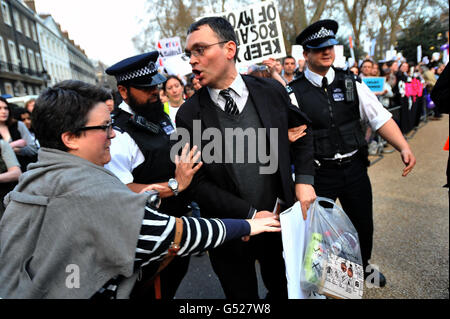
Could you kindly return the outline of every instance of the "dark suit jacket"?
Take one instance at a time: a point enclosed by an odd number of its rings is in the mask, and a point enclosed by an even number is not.
[[[244,81],[252,98],[263,127],[267,129],[267,135],[269,135],[269,128],[278,128],[278,150],[270,150],[277,156],[278,164],[277,176],[280,180],[281,188],[278,195],[289,207],[296,201],[290,166],[291,165],[290,148],[292,148],[292,160],[295,165],[295,174],[304,180],[301,182],[313,184],[314,167],[313,162],[313,146],[312,133],[308,127],[306,135],[290,145],[288,138],[288,128],[298,126],[309,122],[306,116],[296,107],[292,105],[285,88],[275,80],[242,75]],[[230,163],[204,163],[202,168],[197,172],[188,190],[194,199],[199,203],[203,217],[236,218],[250,218],[255,211],[248,202],[240,198],[236,180]],[[210,97],[208,90],[204,86],[183,104],[176,116],[177,129],[184,128],[189,131],[191,138],[190,146],[193,146],[193,120],[201,120],[201,132],[208,128],[219,128],[219,124],[217,114],[213,108],[214,104]],[[212,140],[202,139],[202,148]]]

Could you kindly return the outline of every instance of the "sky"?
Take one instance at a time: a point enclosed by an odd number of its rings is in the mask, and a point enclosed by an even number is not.
[[[40,0],[35,0],[36,9],[39,14],[51,14],[56,22],[60,24],[63,31],[68,31],[69,37],[85,51],[88,57],[93,60],[99,60],[107,65],[111,65],[121,60],[139,53],[133,45],[132,38],[140,32],[139,21],[143,14],[145,0]]]

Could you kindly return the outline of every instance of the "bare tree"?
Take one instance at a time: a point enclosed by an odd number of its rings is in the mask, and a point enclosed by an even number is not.
[[[180,37],[181,43],[185,43],[188,28],[196,19],[209,14],[227,11],[226,5],[227,1],[223,0],[218,1],[212,0],[197,0],[193,1],[187,0],[147,0],[146,9],[140,22],[143,26],[142,32],[133,38],[134,45],[141,52],[156,48],[157,41],[162,38]],[[236,0],[236,5],[249,3],[249,0]]]
[[[397,37],[400,31],[408,26],[409,22],[419,16],[428,14],[429,15],[436,14],[436,8],[439,11],[448,10],[448,4],[446,0],[335,0],[336,4],[340,4],[346,18],[352,29],[354,38],[355,46],[359,47],[361,44],[361,35],[366,34],[371,38],[377,38],[376,57],[382,57],[383,54],[391,45],[396,46]],[[373,16],[374,11],[377,12],[377,17]],[[378,21],[373,23],[373,18]],[[431,8],[435,10],[426,10]]]
[[[188,1],[178,0],[148,0],[146,4],[146,9],[144,16],[140,22],[143,27],[142,32],[134,37],[133,41],[136,47],[140,51],[144,51],[156,48],[156,43],[159,39],[179,36],[181,41],[185,41],[187,28],[195,19],[195,18],[204,14],[206,9],[209,5],[207,0]]]
[[[310,24],[319,20],[330,1],[328,0],[310,0],[312,1],[304,0],[278,0],[278,9],[282,26],[285,44],[287,52],[290,52],[292,44],[295,44],[295,39],[299,33],[305,29]]]
[[[365,16],[365,10],[369,1],[370,0],[339,0],[338,2],[342,5],[343,9],[348,21],[351,26],[353,31],[354,39],[355,46],[360,46],[360,37],[362,29],[364,25]]]

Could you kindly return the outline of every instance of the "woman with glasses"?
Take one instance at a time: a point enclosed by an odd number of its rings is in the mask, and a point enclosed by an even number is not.
[[[105,90],[80,81],[64,81],[44,91],[37,100],[32,116],[37,138],[41,144],[38,162],[31,164],[15,189],[5,197],[6,210],[0,222],[0,298],[109,298],[128,298],[143,266],[156,273],[162,261],[168,254],[185,256],[218,246],[229,240],[268,231],[280,231],[278,220],[273,217],[252,220],[208,219],[183,217],[179,219],[160,213],[157,193],[134,193],[112,173],[103,167],[111,159],[109,147],[116,134],[112,127],[110,113],[105,103],[109,96]],[[193,169],[193,154],[184,151],[176,165],[186,165]]]
[[[37,147],[29,131],[23,122],[14,119],[11,105],[4,98],[0,97],[0,138],[10,144],[15,153],[23,171],[25,171],[28,164],[37,161]]]

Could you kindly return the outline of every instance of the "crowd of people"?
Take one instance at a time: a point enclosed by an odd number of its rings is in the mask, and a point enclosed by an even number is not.
[[[281,60],[269,58],[240,75],[236,70],[237,44],[236,34],[228,21],[217,16],[199,19],[189,27],[185,49],[193,73],[186,76],[162,74],[157,68],[158,52],[154,51],[123,59],[107,69],[106,73],[116,78],[117,88],[112,92],[78,81],[64,81],[48,89],[23,109],[12,107],[5,99],[0,99],[0,127],[2,156],[0,182],[8,187],[1,193],[7,208],[0,220],[0,298],[173,298],[188,269],[190,255],[207,252],[227,299],[259,299],[255,261],[259,262],[268,299],[286,299],[288,294],[278,213],[300,200],[304,220],[317,195],[339,201],[358,232],[365,278],[370,276],[380,288],[387,284],[384,275],[370,265],[373,231],[372,192],[367,170],[370,139],[378,133],[399,152],[404,166],[401,176],[407,176],[415,166],[415,156],[389,109],[397,105],[404,94],[403,84],[417,77],[429,94],[443,70],[441,65],[431,67],[421,64],[410,68],[409,63],[398,61],[376,63],[369,58],[345,70],[333,68],[338,23],[332,20],[321,20],[309,26],[298,35],[296,43],[304,48],[302,60],[289,56]],[[274,140],[270,134],[257,134],[252,149],[259,155],[262,150],[274,149],[276,162],[274,172],[261,173],[267,165],[263,158],[237,160],[237,145],[225,139],[229,128],[244,132],[250,129],[278,131]],[[383,91],[375,95],[361,80],[366,77],[385,77]],[[215,156],[222,151],[232,156],[225,161],[203,161],[202,153]],[[74,265],[80,274],[71,285],[67,283],[67,265]],[[215,137],[220,140],[220,150],[204,150]],[[170,138],[178,131],[189,132],[189,140]],[[173,148],[182,143],[180,151],[173,154]],[[244,143],[245,150],[250,149],[250,142]]]

